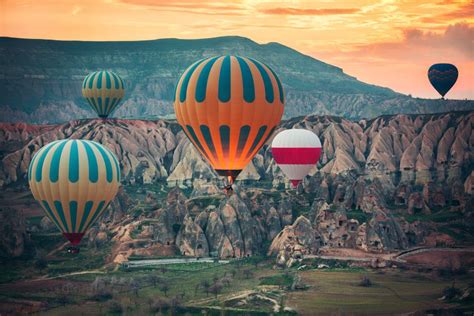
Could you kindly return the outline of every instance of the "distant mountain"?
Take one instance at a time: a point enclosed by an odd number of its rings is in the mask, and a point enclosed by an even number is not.
[[[173,114],[172,100],[176,81],[181,73],[196,60],[208,56],[227,54],[234,54],[252,57],[265,62],[279,74],[286,91],[287,100],[285,118],[311,114],[336,115],[354,119],[369,118],[384,114],[409,113],[423,113],[474,109],[474,101],[447,101],[414,99],[388,89],[364,83],[344,73],[342,69],[320,61],[277,43],[259,44],[243,37],[220,37],[216,38],[194,40],[166,39],[130,42],[92,42],[37,40],[8,38],[0,38],[0,113],[2,121],[21,121],[37,123],[55,123],[79,118],[94,117],[94,113],[87,106],[81,95],[81,83],[87,73],[100,69],[113,69],[125,79],[127,88],[125,104],[115,113],[115,117],[149,118],[159,116],[169,116]]]

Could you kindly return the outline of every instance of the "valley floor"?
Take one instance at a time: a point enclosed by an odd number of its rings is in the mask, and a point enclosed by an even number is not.
[[[459,302],[440,300],[444,289],[453,285],[460,290],[473,285],[474,277],[468,270],[461,275],[443,274],[431,269],[407,270],[398,268],[372,269],[343,265],[339,262],[316,259],[304,259],[305,269],[290,268],[286,270],[274,269],[272,260],[252,258],[221,263],[203,262],[175,263],[150,267],[138,266],[134,268],[107,267],[83,271],[79,273],[59,274],[52,278],[39,275],[40,271],[11,282],[0,284],[0,314],[37,312],[41,315],[100,315],[104,314],[153,315],[157,313],[199,315],[203,313],[210,315],[258,315],[276,312],[280,314],[321,315],[331,314],[384,315],[421,311],[446,309],[467,311],[474,310],[474,302],[470,300]],[[86,251],[78,257],[60,256],[54,260],[54,266],[61,266],[63,271],[78,269],[76,264],[93,253]],[[319,262],[326,262],[330,268],[317,269]],[[361,286],[361,281],[365,278],[370,280],[370,286]],[[4,281],[9,270],[2,271]]]

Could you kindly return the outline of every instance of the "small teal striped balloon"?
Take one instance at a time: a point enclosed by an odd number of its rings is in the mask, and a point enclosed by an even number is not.
[[[55,141],[41,148],[34,156],[29,166],[28,175],[29,185],[35,199],[40,203],[46,214],[72,244],[78,244],[85,232],[100,216],[117,193],[120,183],[120,173],[118,160],[114,154],[104,146],[94,141],[72,139]]]
[[[115,73],[110,71],[98,71],[92,73],[85,77],[82,86],[82,94],[94,111],[102,118],[107,118],[117,107],[125,95],[124,83],[121,77]]]

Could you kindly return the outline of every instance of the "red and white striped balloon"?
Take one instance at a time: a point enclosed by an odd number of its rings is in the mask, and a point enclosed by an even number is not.
[[[319,160],[321,153],[321,143],[317,135],[308,130],[302,129],[291,129],[280,132],[273,140],[272,145],[272,152],[274,159],[283,172],[290,180],[293,186],[296,187],[309,172],[314,165],[316,165]]]

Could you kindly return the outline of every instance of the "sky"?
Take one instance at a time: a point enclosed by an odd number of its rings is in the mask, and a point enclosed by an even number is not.
[[[341,67],[345,72],[365,82],[387,87],[400,92],[418,97],[439,98],[427,79],[427,70],[432,63],[445,62],[455,64],[459,70],[458,81],[446,98],[474,99],[474,0],[413,0],[359,0],[355,1],[303,0],[237,0],[227,1],[205,0],[75,0],[0,0],[0,36],[65,40],[107,41],[112,40],[144,40],[162,38],[203,38],[232,35],[248,37],[259,43],[278,42],[325,62]]]

